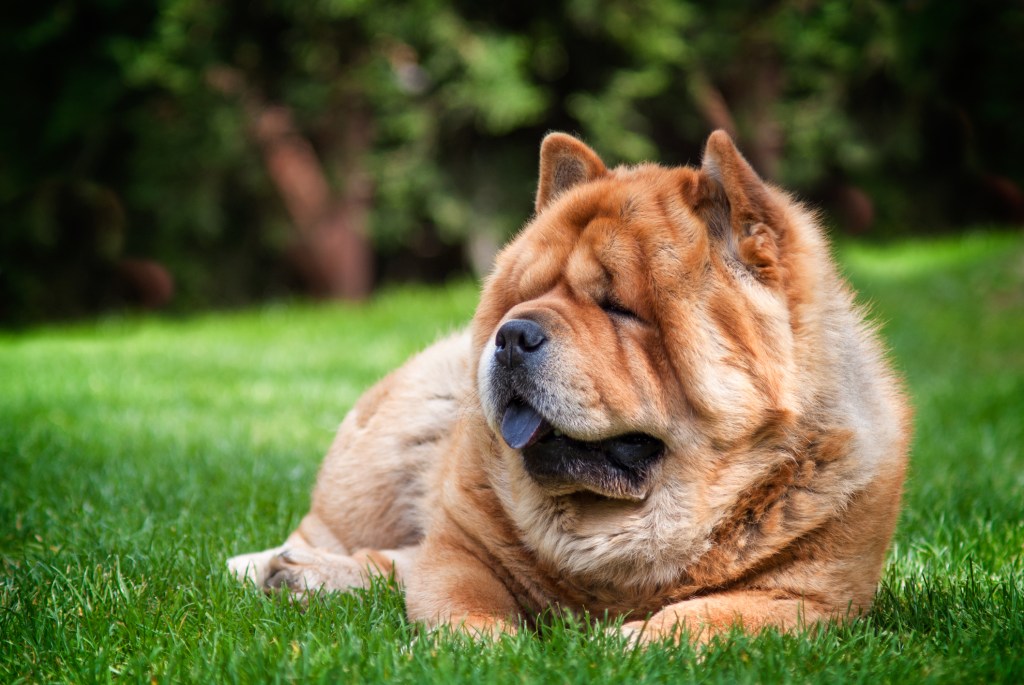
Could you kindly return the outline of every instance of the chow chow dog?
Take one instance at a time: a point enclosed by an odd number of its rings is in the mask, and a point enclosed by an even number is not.
[[[261,587],[304,593],[366,587],[374,574],[393,576],[403,586],[410,620],[490,635],[532,626],[547,610],[613,617],[632,640],[643,641],[685,635],[700,641],[736,625],[753,633],[769,626],[782,630],[859,615],[870,606],[898,515],[909,434],[909,408],[884,351],[834,264],[815,214],[759,178],[724,131],[709,136],[700,168],[644,164],[608,169],[595,152],[575,137],[553,132],[543,139],[534,217],[497,257],[469,330],[436,343],[370,389],[346,416],[319,472],[309,513],[282,546],[229,560],[231,570]]]

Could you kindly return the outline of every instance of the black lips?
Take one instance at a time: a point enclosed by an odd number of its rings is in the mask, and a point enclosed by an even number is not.
[[[638,499],[645,495],[650,468],[664,455],[665,445],[659,440],[643,433],[633,433],[593,442],[580,441],[551,432],[522,449],[523,461],[528,473],[542,485],[583,489],[614,497]]]

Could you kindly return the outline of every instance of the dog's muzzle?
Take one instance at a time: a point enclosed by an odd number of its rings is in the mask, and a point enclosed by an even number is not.
[[[500,434],[508,446],[521,452],[525,469],[539,484],[555,492],[568,493],[585,490],[610,497],[636,500],[643,499],[649,490],[650,472],[666,450],[660,440],[644,433],[634,432],[595,441],[584,441],[567,436],[533,405],[542,393],[544,367],[552,343],[542,325],[527,319],[513,319],[501,325],[494,339],[494,364],[490,381],[494,398],[500,398]]]

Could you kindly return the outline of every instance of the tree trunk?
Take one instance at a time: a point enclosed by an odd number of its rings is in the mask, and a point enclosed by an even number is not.
[[[216,90],[241,97],[249,122],[249,128],[262,153],[266,169],[286,208],[295,230],[296,243],[289,257],[308,291],[315,296],[327,298],[360,299],[368,295],[373,285],[373,257],[365,231],[372,198],[372,186],[361,166],[372,141],[372,123],[369,113],[357,107],[351,109],[342,126],[346,160],[342,173],[343,186],[337,197],[333,194],[322,164],[310,142],[299,132],[289,107],[267,103],[247,85],[243,75],[234,68],[220,67],[207,73],[207,80]]]

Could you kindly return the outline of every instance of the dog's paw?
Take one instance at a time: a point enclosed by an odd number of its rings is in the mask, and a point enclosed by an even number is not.
[[[227,562],[228,569],[239,581],[249,582],[258,587],[263,585],[267,577],[267,569],[271,560],[280,553],[282,548],[274,548],[260,552],[240,555],[230,558]]]
[[[646,625],[646,621],[633,621],[622,624],[618,630],[619,634],[626,638],[627,645],[630,647],[641,647],[647,644],[651,641],[650,633],[643,631]]]
[[[296,548],[289,548],[276,555],[269,561],[263,587],[267,591],[287,590],[304,595],[320,591],[345,591],[368,586],[367,570],[351,557],[323,552],[316,550]]]
[[[639,620],[623,623],[617,632],[625,638],[627,645],[631,648],[645,649],[650,644],[668,642],[678,644],[688,643],[699,650],[707,644],[710,635],[707,630],[699,628],[695,631],[687,628],[684,624],[678,623],[665,625],[654,624],[650,621]]]

